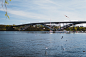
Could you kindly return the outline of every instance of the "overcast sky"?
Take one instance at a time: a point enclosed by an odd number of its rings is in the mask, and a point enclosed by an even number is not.
[[[45,22],[49,22],[51,18],[51,22],[56,21],[54,22],[58,21],[56,22],[61,21],[69,21],[67,20],[72,21],[70,20],[74,21],[73,20],[77,21],[75,20],[82,21],[86,21],[86,15],[85,17],[86,13],[86,0],[13,0],[10,2],[9,0],[9,5],[7,5],[7,10],[8,14],[10,17],[10,19],[6,19],[5,12],[6,9],[3,7],[3,9],[1,5],[2,1],[0,0],[0,24],[4,24],[8,25],[17,24],[15,25],[21,24],[25,24],[29,23],[40,22],[44,21]],[[70,18],[65,17],[65,15],[69,17]]]

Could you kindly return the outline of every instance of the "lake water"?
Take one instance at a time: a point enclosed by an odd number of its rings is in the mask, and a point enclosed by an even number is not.
[[[86,33],[72,33],[68,34],[64,33],[50,33],[47,31],[41,31],[43,32],[39,31],[0,31],[0,57],[2,56],[3,57],[19,57],[17,56],[22,57],[86,57]]]

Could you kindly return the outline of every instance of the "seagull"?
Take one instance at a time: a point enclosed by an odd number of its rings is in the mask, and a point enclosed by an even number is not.
[[[46,49],[48,49],[47,46]]]
[[[62,35],[62,37],[61,40],[63,37]]]
[[[65,15],[65,17],[69,18],[69,17]]]

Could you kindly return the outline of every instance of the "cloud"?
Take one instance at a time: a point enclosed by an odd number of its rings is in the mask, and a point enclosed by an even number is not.
[[[10,9],[9,8],[8,13],[19,16],[20,17],[25,17],[35,19],[48,19],[48,17],[44,15],[35,13],[22,11],[18,10],[20,11],[16,10],[12,10]]]
[[[19,0],[12,0],[11,3],[10,1],[7,9],[8,13],[9,14],[11,18],[17,20],[14,18],[18,18],[18,20],[25,20],[24,22],[27,22],[29,20],[30,23],[32,19],[33,20],[36,20],[33,22],[40,21],[50,21],[51,18],[51,21],[57,21],[72,20],[80,20],[84,21],[86,18],[85,14],[86,10],[86,6],[85,8],[86,4],[86,0],[81,1],[83,0],[70,0],[72,1],[68,0],[64,1],[66,0],[21,0],[23,1]],[[6,11],[4,8],[4,10],[1,8],[0,7],[0,11]],[[69,19],[64,16],[65,15],[66,15],[70,18]],[[20,21],[22,22],[24,21]]]

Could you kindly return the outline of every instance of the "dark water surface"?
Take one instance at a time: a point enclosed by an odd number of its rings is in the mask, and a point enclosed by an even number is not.
[[[68,34],[64,33],[54,33],[50,34],[52,33],[48,33],[45,31],[46,32],[42,31],[44,32],[36,31],[31,31],[33,32],[27,31],[0,31],[0,57],[2,56],[3,57],[19,57],[17,56],[22,57],[86,57],[86,33],[72,33]],[[62,37],[63,35],[63,39]]]

